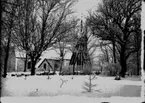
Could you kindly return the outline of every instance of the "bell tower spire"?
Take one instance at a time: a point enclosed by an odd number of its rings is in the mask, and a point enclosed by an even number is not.
[[[82,34],[83,30],[83,26],[82,15],[81,18],[81,23],[80,27],[81,25],[80,29],[81,27],[80,31]]]
[[[83,32],[83,16],[81,14],[80,23],[80,36],[82,36]]]

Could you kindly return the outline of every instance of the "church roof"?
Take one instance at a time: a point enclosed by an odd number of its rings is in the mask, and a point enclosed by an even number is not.
[[[52,50],[44,51],[41,56],[40,58],[54,59],[59,59],[60,58],[60,54],[58,49],[53,50],[55,49]],[[15,54],[16,58],[25,58],[26,56],[26,55],[25,51],[15,51]],[[67,51],[64,57],[64,59],[70,59],[72,54],[69,50],[68,53]]]

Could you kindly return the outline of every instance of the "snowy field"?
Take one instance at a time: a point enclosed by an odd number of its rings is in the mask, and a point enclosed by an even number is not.
[[[81,97],[73,96],[65,95],[61,95],[63,96],[48,97],[42,96],[44,97],[3,97],[2,99],[2,103],[142,103],[142,99],[138,97],[139,98],[135,97],[133,98],[123,97],[119,97],[103,98],[97,98]]]
[[[115,99],[119,98],[122,100],[135,101],[132,103],[138,103],[137,101],[141,101],[140,95],[141,89],[141,83],[140,79],[135,77],[133,78],[126,78],[119,81],[114,80],[114,77],[107,77],[97,76],[97,79],[93,80],[92,83],[97,85],[98,86],[94,87],[94,91],[90,93],[86,92],[83,88],[85,80],[86,81],[88,81],[89,76],[63,76],[53,75],[55,76],[50,76],[51,80],[50,78],[49,80],[47,76],[28,76],[25,80],[25,77],[14,77],[8,76],[7,78],[3,78],[2,81],[2,103],[10,103],[11,100],[15,103],[20,103],[20,101],[24,99],[24,100],[28,101],[25,103],[33,103],[29,101],[32,101],[34,98],[35,103],[40,103],[41,98],[43,101],[42,103],[46,103],[45,101],[52,101],[48,103],[57,103],[61,101],[64,103],[70,103],[70,101],[73,101],[73,103],[79,103],[76,101],[85,101],[85,103],[89,103],[86,101],[90,101],[92,103],[100,103],[104,100],[109,101],[112,103],[122,103],[120,102],[114,102],[110,100],[117,100]],[[62,86],[62,80],[65,81]],[[125,98],[120,98],[122,97],[127,97]],[[107,98],[110,97],[112,98]]]

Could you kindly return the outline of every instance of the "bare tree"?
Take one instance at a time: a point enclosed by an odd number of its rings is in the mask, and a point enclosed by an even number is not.
[[[19,25],[15,34],[15,40],[14,40],[16,45],[26,51],[31,60],[31,75],[34,75],[35,73],[35,65],[37,62],[43,51],[44,51],[48,48],[52,47],[58,40],[57,38],[61,35],[63,35],[68,29],[67,30],[63,28],[69,15],[70,15],[73,13],[71,9],[71,7],[75,1],[65,0],[28,0],[28,18],[26,15],[27,20],[27,25],[23,25],[26,20],[25,18],[24,21],[21,18],[18,23]],[[25,31],[24,26],[27,26],[28,29],[27,32]],[[26,32],[26,33],[24,36],[23,34]],[[21,16],[21,12],[19,11],[20,14]],[[23,19],[23,16],[22,17]]]
[[[103,0],[103,4],[101,5],[100,6],[96,13],[95,12],[93,16],[92,14],[88,20],[90,26],[92,30],[93,34],[95,34],[103,40],[106,40],[115,41],[115,47],[117,43],[117,46],[120,57],[120,64],[122,68],[120,75],[123,77],[125,77],[125,73],[127,69],[127,60],[130,55],[135,52],[139,50],[133,46],[131,47],[128,45],[132,45],[132,41],[130,41],[130,37],[136,35],[134,34],[138,34],[140,30],[140,15],[141,5],[141,1],[135,0],[116,0],[118,1],[111,0],[107,1]],[[136,18],[139,18],[138,21]],[[135,21],[137,20],[138,22]],[[138,14],[138,17],[137,16]]]
[[[1,21],[2,24],[1,35],[2,33],[1,38],[2,36],[1,42],[2,46],[1,44],[1,50],[3,51],[2,53],[2,57],[4,57],[4,61],[3,64],[4,62],[3,66],[4,64],[3,68],[4,72],[3,77],[6,77],[7,73],[8,62],[10,49],[12,45],[12,36],[14,29],[15,25],[16,15],[15,13],[17,9],[18,5],[16,4],[16,0],[11,1],[9,0],[5,1],[1,1],[2,5],[1,9],[2,8],[1,18],[2,16]]]
[[[60,56],[60,71],[59,69],[60,73],[61,73],[63,65],[65,55],[67,55],[65,54],[72,51],[70,50],[72,42],[74,41],[71,35],[74,35],[71,33],[74,33],[74,30],[77,26],[78,19],[74,19],[76,18],[73,19],[65,24],[64,28],[68,31],[65,32],[65,34],[61,35],[56,39],[58,39],[58,43],[56,43],[53,47],[54,51],[55,49],[56,51]]]

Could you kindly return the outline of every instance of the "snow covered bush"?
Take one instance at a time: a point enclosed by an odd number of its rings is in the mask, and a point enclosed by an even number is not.
[[[86,67],[84,67],[83,70],[83,74],[86,75],[91,75],[92,73],[92,67],[88,66]]]
[[[119,73],[121,69],[120,65],[118,64],[113,63],[109,63],[105,65],[107,66],[104,67],[104,71],[107,76],[116,76],[118,73],[119,75]]]
[[[62,69],[61,73],[58,74],[62,75],[70,75],[70,71],[68,67],[67,66],[63,66]]]

